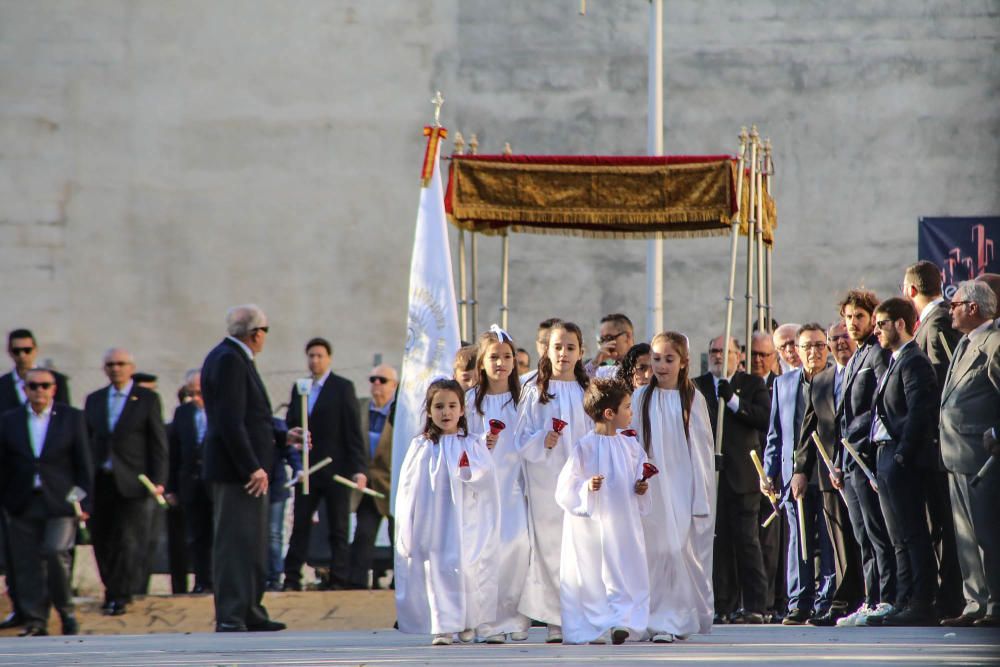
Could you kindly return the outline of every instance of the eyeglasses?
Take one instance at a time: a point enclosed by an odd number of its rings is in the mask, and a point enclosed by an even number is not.
[[[751,358],[764,358],[772,356],[773,352],[751,351]],[[721,353],[721,349],[720,351],[719,353]]]
[[[50,382],[26,382],[25,385],[29,390],[36,391],[40,389],[47,390],[54,386],[54,383]]]
[[[816,342],[812,343],[802,344],[797,347],[807,352],[812,351],[820,351],[826,347],[826,343],[820,342]]]
[[[883,330],[892,328],[892,323],[893,325],[894,320],[888,319],[886,320],[878,320],[875,324],[877,328]]]
[[[259,327],[256,327],[251,330],[251,333],[258,332],[256,331],[261,331],[265,333],[269,333],[269,326],[263,326]]]
[[[384,376],[373,375],[368,378],[370,383],[375,384],[388,384],[390,381],[390,379]]]
[[[972,303],[971,301],[952,301],[948,304],[950,309],[952,310],[960,306],[965,305]]]
[[[126,361],[109,361],[105,362],[105,367],[121,367],[129,365],[130,362]]]
[[[709,354],[716,355],[722,355],[725,351],[721,348],[711,347],[709,350]]]
[[[15,356],[22,355],[27,355],[34,351],[35,347],[10,347],[10,353]]]
[[[613,342],[619,337],[627,334],[627,331],[622,331],[615,334],[610,334],[598,337],[598,342],[603,344]]]

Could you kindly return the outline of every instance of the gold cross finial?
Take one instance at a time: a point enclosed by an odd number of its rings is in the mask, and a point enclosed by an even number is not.
[[[439,120],[440,116],[441,108],[444,102],[444,98],[441,91],[437,90],[435,96],[431,99],[431,103],[435,106],[434,118],[435,126],[440,127],[440,123]]]

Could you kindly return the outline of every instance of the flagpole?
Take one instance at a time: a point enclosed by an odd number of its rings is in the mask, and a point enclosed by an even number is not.
[[[648,107],[647,120],[647,153],[652,156],[663,156],[663,0],[650,0],[649,21]],[[647,242],[647,340],[664,329],[663,294],[663,235],[659,233]]]

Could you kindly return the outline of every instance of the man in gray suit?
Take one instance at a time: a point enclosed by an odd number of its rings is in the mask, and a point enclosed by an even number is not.
[[[1000,504],[1000,480],[995,470],[973,489],[970,482],[986,461],[1000,431],[1000,331],[992,323],[997,311],[997,297],[985,283],[967,281],[960,284],[950,304],[953,326],[964,334],[955,349],[942,392],[940,420],[940,436],[942,459],[949,476],[949,485],[966,606],[960,616],[942,621],[942,625],[1000,627],[1000,525],[996,520],[996,509]]]

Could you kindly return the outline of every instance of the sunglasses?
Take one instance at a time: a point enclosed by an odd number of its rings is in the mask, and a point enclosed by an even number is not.
[[[36,391],[40,389],[47,390],[53,387],[55,383],[49,382],[26,382],[25,385],[29,390]]]
[[[129,362],[125,361],[109,361],[104,363],[106,367],[118,367],[125,366],[129,365]]]
[[[622,331],[615,334],[611,334],[598,337],[598,342],[604,344],[614,342],[617,338],[626,334],[626,331]]]
[[[11,354],[15,356],[22,355],[27,355],[34,351],[35,347],[11,347],[10,350]]]
[[[877,328],[881,330],[886,330],[892,328],[894,320],[890,319],[884,320],[879,320],[875,323]]]
[[[388,384],[391,380],[388,378],[383,376],[373,375],[368,378],[370,383],[375,384]]]

